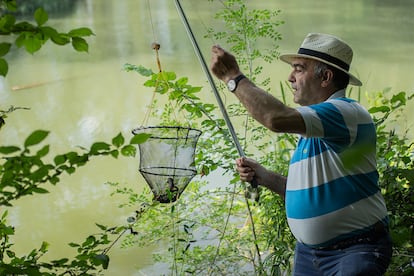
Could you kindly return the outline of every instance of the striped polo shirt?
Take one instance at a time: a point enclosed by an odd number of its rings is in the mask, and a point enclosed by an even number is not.
[[[376,130],[370,114],[357,102],[344,96],[346,91],[342,90],[337,92],[324,102],[314,105],[298,107],[306,126],[306,135],[299,138],[297,147],[292,157],[289,168],[286,193],[286,211],[289,225],[292,232],[298,241],[312,247],[318,247],[329,246],[338,240],[362,233],[378,221],[387,221],[387,212],[384,200],[378,186],[378,173],[376,167]]]

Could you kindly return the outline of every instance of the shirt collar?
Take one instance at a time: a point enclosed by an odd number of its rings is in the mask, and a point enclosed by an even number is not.
[[[328,100],[338,98],[345,97],[345,89],[342,89],[338,91],[331,95],[328,99]]]

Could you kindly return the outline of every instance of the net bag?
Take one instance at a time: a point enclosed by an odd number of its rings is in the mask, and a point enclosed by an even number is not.
[[[140,160],[139,171],[151,189],[154,195],[154,199],[162,203],[168,203],[176,201],[192,179],[196,174],[194,160],[195,150],[198,139],[201,134],[199,130],[185,127],[163,126],[156,126],[152,127],[144,127],[135,129],[131,132],[135,135],[144,133],[152,135],[143,143],[139,144]]]

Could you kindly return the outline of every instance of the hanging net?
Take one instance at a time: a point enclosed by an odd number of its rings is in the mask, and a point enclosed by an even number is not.
[[[168,203],[176,201],[192,179],[196,174],[194,159],[196,145],[201,132],[196,129],[172,126],[155,126],[151,127],[144,127],[135,129],[131,132],[135,135],[144,133],[152,135],[143,143],[139,144],[140,160],[139,171],[150,187],[154,195],[154,199],[162,203]]]

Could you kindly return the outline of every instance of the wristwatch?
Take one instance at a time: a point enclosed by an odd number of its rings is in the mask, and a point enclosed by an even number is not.
[[[243,79],[247,77],[242,74],[238,76],[234,79],[232,79],[227,82],[227,86],[230,92],[234,92],[236,90],[238,83]]]

